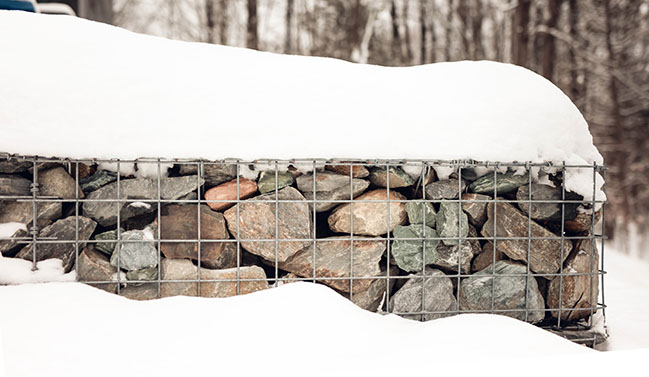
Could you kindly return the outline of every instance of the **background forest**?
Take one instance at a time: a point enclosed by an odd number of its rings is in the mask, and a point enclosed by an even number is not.
[[[603,155],[608,168],[607,177],[608,198],[606,234],[618,243],[618,249],[649,256],[649,248],[643,247],[649,223],[649,0],[343,0],[57,0],[71,5],[80,16],[116,25],[133,31],[176,39],[245,47],[281,53],[333,57],[356,62],[393,66],[405,66],[447,61],[488,59],[521,65],[541,74],[559,86],[577,105],[588,121],[595,143]]]

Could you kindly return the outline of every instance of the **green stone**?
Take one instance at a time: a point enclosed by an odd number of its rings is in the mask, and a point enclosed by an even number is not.
[[[270,192],[289,186],[293,184],[294,180],[293,176],[288,172],[277,172],[277,187],[276,184],[276,176],[275,171],[265,171],[261,173],[258,183],[258,190],[263,194]]]
[[[95,244],[95,249],[109,256],[111,256],[115,248],[116,242],[99,242]],[[105,232],[95,235],[95,240],[101,240],[99,241],[110,240],[117,240],[117,230],[113,230]],[[122,234],[126,231],[122,228],[119,229]]]
[[[429,238],[438,238],[436,230],[421,224],[416,225],[397,226],[392,233],[395,239],[392,244],[392,248],[391,252],[399,268],[407,272],[421,271],[424,264],[429,264],[434,263],[437,257],[436,250],[439,240]],[[398,240],[401,238],[419,238],[423,240]],[[421,259],[425,256],[425,260]],[[425,254],[424,251],[424,244],[425,246]]]
[[[396,188],[412,186],[416,181],[400,167],[389,167],[389,188]],[[375,167],[370,170],[369,180],[378,187],[388,187],[388,176],[386,173],[386,168],[382,167]]]
[[[447,238],[451,237],[456,239],[447,239],[441,241],[446,245],[451,246],[458,245],[460,236],[463,238],[467,237],[469,229],[468,218],[466,214],[463,211],[459,210],[459,203],[455,202],[442,202],[436,219],[439,237],[443,238]]]
[[[504,173],[496,173],[496,195],[505,194],[516,190],[521,186],[529,183],[529,178],[527,173],[523,175],[518,175],[511,171]],[[494,174],[487,174],[472,183],[469,187],[469,192],[492,195],[494,194]]]
[[[408,215],[409,223],[412,224],[423,224],[425,218],[425,224],[429,227],[434,227],[436,219],[436,212],[432,203],[428,202],[423,203],[414,201],[409,201],[411,202],[407,202],[405,208]]]
[[[158,270],[157,266],[155,267],[144,268],[139,270],[127,271],[126,276],[127,280],[140,281],[146,280],[147,281],[152,281],[157,279],[158,275]]]

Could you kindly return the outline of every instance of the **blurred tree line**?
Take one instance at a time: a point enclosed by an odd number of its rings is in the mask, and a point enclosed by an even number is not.
[[[628,231],[628,223],[644,231],[649,227],[649,0],[273,0],[95,0],[100,3],[112,3],[112,23],[135,31],[178,39],[247,47],[261,50],[293,54],[332,57],[358,62],[394,66],[405,66],[446,61],[486,59],[512,63],[526,67],[546,77],[560,87],[580,109],[589,123],[594,139],[608,166],[607,189],[609,200],[606,229],[609,236]]]

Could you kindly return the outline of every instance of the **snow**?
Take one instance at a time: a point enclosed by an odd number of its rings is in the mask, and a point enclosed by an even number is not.
[[[37,262],[37,270],[32,271],[32,262],[18,258],[5,258],[0,256],[0,285],[7,284],[17,284],[66,281],[69,282],[76,280],[76,273],[72,271],[66,274],[62,266],[62,261],[59,259],[49,259]]]
[[[523,67],[493,62],[457,62],[398,68],[356,64],[328,58],[289,56],[231,47],[174,41],[135,33],[107,25],[76,18],[2,11],[0,15],[0,35],[11,36],[0,40],[3,55],[0,73],[0,125],[2,132],[0,151],[16,154],[81,158],[108,158],[135,159],[140,157],[221,159],[228,158],[254,159],[333,158],[368,159],[473,159],[487,161],[547,161],[590,165],[604,162],[594,145],[585,120],[569,98],[549,81]],[[565,188],[592,200],[592,168],[569,172]],[[49,69],[40,67],[46,57]],[[603,192],[597,192],[597,199],[603,199]],[[598,188],[604,182],[598,177]]]
[[[376,376],[401,375],[434,370],[440,373],[491,371],[500,375],[521,375],[511,364],[527,369],[543,357],[554,370],[592,372],[595,366],[605,369],[622,358],[631,365],[638,364],[635,354],[618,353],[605,356],[533,326],[504,316],[486,315],[464,315],[423,323],[403,319],[393,315],[384,316],[362,310],[329,288],[308,283],[296,283],[248,295],[223,299],[176,297],[144,302],[133,301],[75,282],[0,287],[0,302],[12,309],[0,311],[6,366],[9,376],[88,376],[108,376],[124,370],[131,375],[177,376],[190,374],[203,375],[207,371],[242,372],[246,375],[283,376],[289,374],[312,375],[369,375]]]
[[[15,222],[10,222],[8,223],[0,223],[0,239],[5,238],[9,238],[11,237],[19,230],[27,231],[26,227],[24,224]]]

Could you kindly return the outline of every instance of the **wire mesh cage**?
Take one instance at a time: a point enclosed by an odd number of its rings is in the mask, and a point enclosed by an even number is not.
[[[73,272],[76,280],[132,299],[150,299],[179,295],[225,298],[300,281],[328,285],[364,309],[425,321],[462,313],[497,313],[533,323],[581,342],[597,343],[602,337],[593,333],[596,312],[604,310],[604,235],[597,223],[604,218],[605,200],[599,195],[598,178],[605,174],[604,166],[539,163],[421,160],[225,160],[219,161],[168,159],[107,160],[84,160],[0,155],[0,223],[17,222],[26,225],[9,237],[0,238],[2,256],[28,259],[37,270],[42,259],[61,258],[64,270]],[[575,170],[593,172],[591,199],[567,190],[565,177]]]

